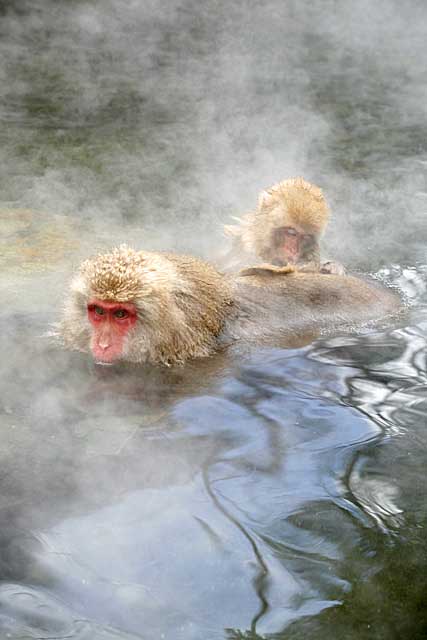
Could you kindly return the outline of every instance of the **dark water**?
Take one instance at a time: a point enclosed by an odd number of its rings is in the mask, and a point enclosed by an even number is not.
[[[27,638],[212,640],[377,639],[424,638],[427,633],[426,598],[427,318],[425,44],[427,12],[423,3],[367,2],[238,2],[202,7],[192,2],[106,2],[0,2],[1,93],[0,252],[2,304],[0,319],[0,637],[16,640]],[[398,287],[410,305],[407,316],[390,325],[315,341],[301,349],[259,348],[248,354],[229,353],[171,370],[95,368],[84,356],[62,353],[44,334],[59,313],[63,283],[81,255],[124,239],[144,246],[191,250],[219,260],[222,222],[252,205],[259,190],[280,178],[301,173],[323,186],[336,214],[325,241],[327,250],[353,268],[370,271]]]

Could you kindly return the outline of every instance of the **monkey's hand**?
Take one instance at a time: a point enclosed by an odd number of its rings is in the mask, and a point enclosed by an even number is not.
[[[298,268],[296,269],[300,272],[307,273],[316,273],[320,271],[320,265],[318,261],[309,261],[311,262],[307,262],[300,264],[298,264]]]
[[[346,271],[343,265],[337,262],[331,261],[327,261],[321,265],[320,272],[324,274],[341,275],[345,275]]]
[[[251,276],[255,275],[260,276],[283,275],[293,273],[298,270],[293,265],[288,265],[281,267],[276,266],[271,264],[262,264],[257,266],[249,267],[244,269],[239,272],[239,276]]]

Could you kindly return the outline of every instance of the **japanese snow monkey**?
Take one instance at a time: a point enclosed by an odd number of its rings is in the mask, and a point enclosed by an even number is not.
[[[59,329],[64,345],[71,349],[91,353],[96,362],[105,364],[120,361],[169,365],[207,356],[223,346],[244,340],[259,343],[268,338],[294,337],[302,334],[381,318],[399,309],[399,300],[390,290],[372,285],[353,277],[292,272],[290,267],[252,267],[235,277],[224,276],[207,263],[193,257],[138,251],[122,246],[107,253],[84,261],[72,282]]]
[[[301,271],[331,273],[341,275],[345,273],[343,266],[338,263],[330,261],[321,264],[319,242],[328,223],[330,212],[321,189],[300,177],[285,180],[262,192],[259,197],[257,209],[239,219],[240,224],[225,226],[225,232],[233,241],[229,258],[231,263],[240,267],[260,260],[277,266],[294,265]]]

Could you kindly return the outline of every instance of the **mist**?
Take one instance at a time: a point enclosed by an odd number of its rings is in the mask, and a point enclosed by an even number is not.
[[[106,2],[23,2],[5,5],[1,21],[1,116],[3,124],[1,205],[27,208],[72,216],[76,224],[91,223],[84,228],[85,241],[96,246],[99,236],[116,239],[116,230],[131,224],[133,239],[140,246],[188,251],[215,258],[224,246],[221,224],[255,207],[258,191],[286,177],[301,175],[323,187],[334,214],[326,239],[326,252],[355,266],[375,269],[390,262],[411,264],[426,257],[422,239],[409,254],[406,240],[427,231],[426,224],[425,57],[425,7],[414,1],[402,7],[399,2],[360,3],[312,2],[309,8],[302,2],[218,3],[208,8],[194,2]]]
[[[371,559],[388,568],[381,535],[392,531],[411,541],[412,527],[405,514],[427,517],[419,502],[425,460],[424,407],[425,382],[427,235],[427,8],[424,2],[307,0],[214,2],[138,0],[0,0],[0,288],[4,303],[0,309],[0,409],[3,529],[0,533],[0,626],[11,638],[51,636],[95,639],[164,638],[172,640],[284,638],[289,625],[317,616],[345,601],[353,583],[366,584],[372,573]],[[93,366],[84,354],[65,354],[48,336],[61,311],[65,288],[80,259],[127,241],[133,248],[187,252],[221,264],[229,245],[221,227],[254,208],[260,191],[281,180],[300,175],[322,188],[333,214],[323,242],[323,256],[343,262],[347,269],[394,281],[413,302],[414,311],[409,321],[294,349],[260,349],[249,355],[224,354],[174,370],[129,369],[113,371]]]

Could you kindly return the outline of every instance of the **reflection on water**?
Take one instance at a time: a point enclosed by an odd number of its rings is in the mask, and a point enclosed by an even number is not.
[[[427,501],[425,486],[427,391],[426,222],[425,7],[423,2],[337,3],[333,0],[201,3],[189,0],[138,2],[126,0],[67,2],[0,1],[0,271],[0,437],[0,635],[2,639],[149,640],[299,640],[423,638],[427,635],[425,598]],[[302,174],[323,186],[335,214],[324,241],[330,256],[399,288],[411,309],[398,323],[325,339],[299,349],[259,349],[250,354],[226,353],[178,369],[96,368],[83,355],[62,353],[45,337],[49,325],[58,318],[64,283],[80,257],[121,241],[144,247],[191,251],[218,259],[223,247],[222,223],[255,205],[257,191],[287,176]]]
[[[84,356],[64,354],[42,341],[31,343],[42,327],[29,317],[2,320],[9,364],[2,363],[2,499],[0,622],[10,638],[210,638],[289,637],[303,633],[322,634],[332,622],[323,615],[343,602],[351,619],[367,602],[359,581],[365,582],[374,602],[381,603],[395,592],[380,576],[396,570],[394,547],[409,573],[419,560],[410,547],[426,517],[424,488],[426,367],[423,323],[360,336],[338,336],[298,350],[262,349],[247,357],[230,356],[195,364],[186,371],[156,373],[155,383],[136,370],[100,369],[89,366]],[[425,543],[417,537],[419,553],[425,554]],[[392,629],[396,616],[392,614],[384,629]]]

